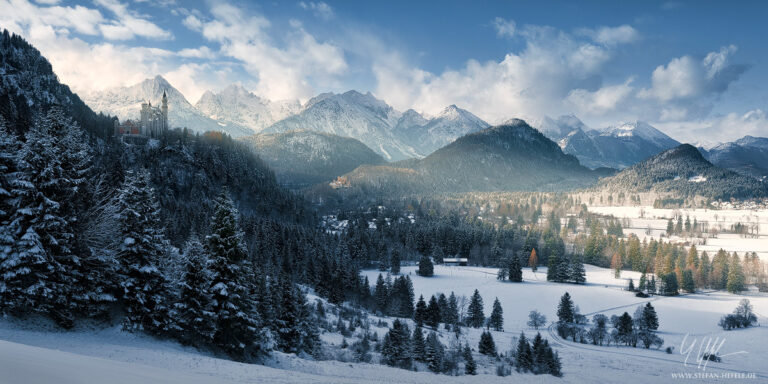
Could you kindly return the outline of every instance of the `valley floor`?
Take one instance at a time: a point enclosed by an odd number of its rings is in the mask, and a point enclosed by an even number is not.
[[[508,352],[521,331],[532,337],[536,332],[525,325],[529,310],[538,309],[553,322],[559,297],[568,290],[583,314],[604,313],[608,315],[634,311],[639,304],[651,300],[658,313],[665,346],[674,346],[674,353],[623,347],[598,347],[559,340],[552,327],[541,330],[543,336],[549,339],[563,360],[563,378],[512,373],[513,377],[496,377],[494,360],[482,358],[478,359],[480,375],[452,377],[424,372],[412,372],[374,364],[346,363],[335,361],[310,361],[276,352],[266,365],[243,364],[217,358],[176,343],[120,331],[119,326],[104,328],[82,327],[70,332],[57,331],[42,324],[7,320],[0,321],[0,383],[249,383],[457,383],[536,382],[578,383],[609,382],[638,383],[688,381],[672,376],[679,374],[708,375],[706,382],[734,382],[733,375],[745,374],[755,382],[768,382],[768,368],[765,363],[768,352],[768,327],[723,332],[716,324],[722,314],[730,313],[743,296],[717,292],[674,297],[637,298],[622,290],[628,277],[638,277],[626,271],[619,280],[614,279],[610,270],[587,266],[588,284],[581,286],[545,282],[545,268],[534,274],[526,268],[523,283],[516,284],[497,281],[492,268],[435,266],[436,277],[424,278],[415,275],[413,267],[404,267],[402,272],[411,275],[417,296],[443,292],[469,296],[475,288],[481,292],[489,315],[494,297],[498,296],[504,309],[505,332],[492,332],[499,352]],[[710,362],[706,368],[697,367],[699,344],[709,341],[720,344],[723,363]],[[761,322],[768,321],[768,296],[747,293]],[[461,337],[476,349],[481,330],[471,329]],[[686,349],[696,342],[686,367],[680,349],[684,338]],[[445,345],[453,335],[444,331],[441,336]],[[379,271],[365,271],[374,282]],[[323,340],[333,342],[333,334],[327,334]]]

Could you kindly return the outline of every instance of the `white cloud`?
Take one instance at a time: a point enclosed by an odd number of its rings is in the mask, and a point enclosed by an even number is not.
[[[118,18],[107,23],[100,25],[101,32],[105,38],[112,40],[127,40],[132,39],[137,36],[142,37],[158,39],[168,39],[172,38],[172,34],[148,20],[146,16],[139,15],[133,11],[129,10],[127,5],[116,0],[95,0],[95,3],[107,9]]]
[[[497,33],[497,36],[501,38],[510,38],[514,36],[516,28],[516,24],[514,20],[506,20],[500,17],[496,17],[492,22],[493,26]]]
[[[728,114],[701,119],[677,122],[659,123],[658,127],[679,140],[692,143],[696,143],[703,138],[715,142],[719,141],[722,142],[731,141],[747,135],[758,136],[765,137],[768,130],[768,115],[763,109],[756,109],[741,113],[737,113],[733,112]]]
[[[647,98],[653,97],[663,102],[678,100],[692,99],[723,93],[733,81],[737,80],[748,67],[741,65],[728,65],[729,56],[736,52],[736,46],[723,47],[718,52],[709,52],[702,61],[689,56],[683,56],[672,60],[666,65],[660,65],[653,71],[651,88],[642,90],[639,96]]]
[[[605,26],[592,30],[582,30],[582,32],[591,37],[595,42],[608,46],[613,46],[621,44],[626,44],[635,42],[640,39],[640,34],[636,29],[629,25],[622,25],[617,27],[609,27]]]
[[[570,92],[566,98],[566,102],[571,104],[578,111],[583,115],[602,115],[606,113],[615,111],[624,102],[631,96],[634,90],[631,84],[635,79],[631,78],[621,84],[606,86],[592,92],[584,89],[575,89]]]
[[[347,66],[342,49],[330,43],[319,42],[301,27],[300,23],[291,23],[292,30],[284,36],[285,43],[279,46],[267,32],[271,22],[260,15],[245,15],[240,9],[225,3],[218,3],[211,7],[212,20],[200,22],[199,30],[206,39],[220,43],[220,54],[240,61],[248,72],[258,79],[255,87],[257,93],[271,99],[305,99],[314,95],[317,91],[334,82],[336,77],[342,75]],[[193,20],[186,24],[197,25]]]
[[[180,50],[177,54],[182,57],[189,58],[206,59],[210,59],[215,57],[214,53],[208,46],[202,46],[198,48],[187,48]]]
[[[547,27],[527,26],[514,32],[526,40],[526,47],[519,53],[507,53],[501,61],[490,61],[483,63],[470,59],[463,68],[435,74],[407,65],[399,55],[392,53],[388,59],[373,64],[373,72],[377,79],[377,94],[400,109],[412,107],[423,112],[435,113],[451,103],[470,110],[489,121],[495,121],[512,116],[537,117],[545,114],[569,112],[579,97],[586,98],[588,94],[574,94],[572,103],[565,103],[564,99],[575,89],[591,92],[601,87],[600,73],[605,64],[613,56],[610,48],[596,45],[572,35]],[[609,89],[592,96],[602,100],[608,100]]]
[[[326,20],[330,20],[334,15],[332,8],[326,3],[321,1],[319,2],[308,2],[300,1],[299,6],[304,9],[312,11],[315,16],[322,19]]]

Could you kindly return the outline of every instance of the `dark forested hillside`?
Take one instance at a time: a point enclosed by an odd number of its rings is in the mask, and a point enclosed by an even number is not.
[[[614,176],[601,180],[599,187],[618,191],[641,192],[651,191],[660,192],[670,192],[680,197],[690,197],[696,195],[714,199],[749,198],[766,196],[767,186],[756,179],[738,174],[715,166],[705,159],[695,147],[684,144],[661,153],[622,171]]]
[[[65,85],[60,83],[49,62],[40,52],[21,37],[3,30],[0,40],[0,114],[5,120],[11,131],[20,134],[31,124],[35,113],[55,105],[60,106],[67,111],[84,130],[90,134],[103,139],[112,134],[112,117],[96,114],[75,94]]]
[[[423,159],[404,161],[387,166],[371,167],[360,167],[349,175],[353,187],[368,191],[449,192],[486,191],[561,190],[589,186],[597,180],[597,174],[580,165],[575,157],[564,154],[556,144],[521,120],[514,120],[503,125],[489,128],[460,138]]]
[[[363,164],[377,165],[385,163],[384,159],[361,142],[355,139],[321,132],[309,131],[292,131],[284,133],[264,134],[242,138],[243,141],[250,145],[259,156],[263,160],[275,171],[279,180],[283,183],[293,186],[303,186],[328,181],[353,170]]]

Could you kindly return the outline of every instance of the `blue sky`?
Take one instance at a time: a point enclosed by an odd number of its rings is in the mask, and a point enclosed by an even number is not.
[[[400,110],[410,108],[434,114],[454,103],[493,123],[512,117],[534,119],[573,113],[594,129],[632,120],[647,120],[680,141],[728,141],[747,134],[768,136],[768,66],[764,38],[767,34],[768,3],[743,1],[728,5],[714,1],[590,1],[324,1],[124,1],[120,0],[62,1],[0,0],[0,25],[26,37],[50,59],[61,79],[82,93],[132,84],[160,73],[194,103],[206,89],[217,90],[235,82],[268,99],[307,99],[321,92],[370,91]]]

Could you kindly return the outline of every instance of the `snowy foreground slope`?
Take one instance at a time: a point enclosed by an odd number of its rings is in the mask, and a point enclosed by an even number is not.
[[[564,378],[512,373],[512,377],[496,377],[492,360],[480,361],[479,375],[453,377],[425,372],[412,372],[374,364],[346,363],[334,361],[310,361],[275,352],[266,366],[238,363],[213,357],[170,341],[160,341],[146,336],[121,332],[118,326],[105,329],[80,328],[70,332],[54,331],[38,324],[27,324],[14,321],[0,321],[0,383],[363,383],[500,383],[504,382],[557,383],[623,382],[628,383],[675,382],[674,373],[708,374],[706,382],[734,382],[722,376],[738,373],[755,373],[755,382],[768,382],[768,367],[765,363],[768,352],[768,327],[725,332],[716,326],[719,317],[732,311],[742,296],[723,293],[699,294],[674,298],[660,297],[641,299],[621,290],[625,283],[624,279],[614,280],[611,271],[587,266],[588,285],[578,286],[545,282],[545,268],[534,274],[525,269],[526,282],[519,284],[498,282],[495,278],[495,269],[488,268],[435,266],[436,277],[424,278],[414,275],[414,267],[403,267],[403,273],[410,274],[417,296],[443,292],[469,296],[476,287],[483,296],[488,316],[494,297],[498,296],[504,309],[505,332],[492,332],[499,351],[507,353],[521,331],[532,337],[536,332],[525,325],[529,310],[537,309],[553,321],[559,296],[568,290],[583,314],[604,313],[608,315],[634,311],[637,305],[651,299],[659,314],[661,337],[665,338],[665,346],[675,346],[674,354],[667,354],[660,350],[590,346],[559,340],[553,331],[542,329],[542,334],[551,341],[563,360]],[[685,333],[690,333],[684,347],[718,337],[718,344],[725,338],[719,354],[724,356],[721,363],[709,363],[705,370],[697,368],[698,344],[690,356],[688,366],[683,365],[686,356],[679,354]],[[768,321],[768,296],[748,294],[761,323]],[[480,331],[472,329],[462,336],[476,349]],[[441,334],[444,344],[453,335],[450,331]],[[365,271],[374,282],[379,271]],[[331,333],[326,335],[325,342],[337,342]],[[624,272],[622,278],[638,278],[636,274]]]

